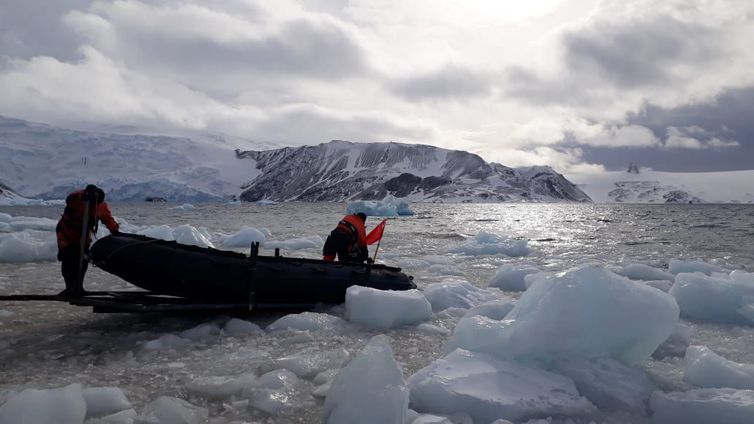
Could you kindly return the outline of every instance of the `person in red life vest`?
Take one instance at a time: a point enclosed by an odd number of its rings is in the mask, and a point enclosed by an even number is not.
[[[105,196],[104,191],[94,185],[89,184],[84,190],[80,190],[70,193],[66,199],[66,206],[56,228],[58,251],[57,257],[61,263],[61,269],[66,288],[60,295],[79,295],[84,293],[83,286],[83,279],[88,267],[88,262],[83,255],[88,252],[92,234],[96,232],[99,220],[107,227],[111,234],[118,234],[119,226],[112,216],[109,206],[104,202]],[[88,226],[85,232],[84,225]],[[85,240],[81,240],[85,234]]]
[[[367,247],[365,223],[366,219],[366,214],[360,212],[355,214],[347,215],[341,219],[337,226],[327,238],[323,248],[323,259],[326,261],[333,261],[337,255],[339,261],[360,262],[364,262],[369,256]]]

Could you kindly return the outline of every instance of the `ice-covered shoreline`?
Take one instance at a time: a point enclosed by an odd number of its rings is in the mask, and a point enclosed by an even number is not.
[[[441,416],[448,422],[482,422],[497,415],[519,423],[553,416],[553,422],[650,422],[653,413],[667,422],[689,422],[688,410],[704,418],[704,411],[732,408],[745,416],[754,338],[747,299],[753,276],[741,269],[746,263],[717,260],[712,264],[673,255],[663,263],[606,255],[600,262],[575,249],[584,259],[551,261],[548,242],[533,236],[523,257],[512,254],[510,241],[526,241],[518,231],[491,232],[490,210],[481,216],[469,214],[461,226],[448,226],[420,209],[415,216],[391,221],[385,241],[385,261],[401,265],[418,279],[421,292],[392,295],[355,290],[345,305],[304,313],[237,318],[101,317],[63,305],[44,309],[2,304],[0,316],[0,355],[6,362],[8,383],[0,386],[0,405],[25,388],[65,390],[67,396],[99,395],[93,406],[124,405],[116,387],[134,410],[109,419],[149,423],[161,413],[184,413],[203,422],[205,411],[213,422],[320,422],[323,413],[333,420],[358,414],[359,422],[368,422],[367,416],[406,416],[406,422],[443,422]],[[56,263],[0,264],[8,273],[0,286],[28,285],[37,278],[56,280]],[[305,222],[286,231],[269,219],[257,221],[247,235],[292,241],[313,223]],[[209,225],[212,243],[250,227],[237,223],[234,229]],[[513,387],[481,392],[501,375],[516,375]],[[434,234],[403,240],[399,235],[416,227],[431,227]],[[117,282],[95,269],[90,279],[102,288]],[[628,340],[639,341],[630,357],[609,353],[623,350]],[[174,214],[168,229],[197,224]],[[380,400],[365,395],[383,388],[396,395]],[[583,321],[561,319],[576,311],[584,312]],[[556,336],[535,337],[537,328],[550,329]],[[358,363],[379,364],[377,375]],[[339,210],[321,220],[326,223],[341,214]],[[315,255],[319,249],[311,247],[298,252]],[[495,402],[504,395],[519,402]],[[62,394],[32,392],[36,396],[58,396]],[[740,312],[732,316],[721,313],[732,308]],[[665,343],[658,342],[667,332],[673,333]],[[537,402],[526,401],[528,394],[539,397]],[[577,329],[596,336],[587,340]],[[457,374],[441,372],[445,365]],[[85,417],[90,404],[84,396]],[[611,224],[599,221],[598,230]],[[700,298],[706,307],[699,313]],[[276,402],[282,395],[290,402]],[[368,391],[361,383],[371,381]]]

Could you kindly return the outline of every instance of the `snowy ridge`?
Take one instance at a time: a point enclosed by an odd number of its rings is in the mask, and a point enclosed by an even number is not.
[[[414,145],[399,143],[356,143],[337,140],[315,146],[258,151],[237,151],[237,158],[249,160],[251,166],[260,174],[244,188],[241,198],[247,201],[270,200],[332,201],[381,199],[388,195],[420,202],[493,202],[516,201],[570,201],[587,202],[591,200],[587,195],[549,167],[510,168],[496,163],[488,163],[475,154],[461,151],[453,151],[426,145]]]
[[[691,172],[683,173],[654,171],[642,169],[640,173],[617,172],[606,172],[590,174],[569,174],[568,178],[573,181],[596,202],[621,203],[754,203],[754,188],[751,183],[754,178],[754,170],[715,172]]]
[[[107,192],[109,200],[128,201],[142,201],[147,197],[161,197],[174,202],[218,201],[238,194],[239,187],[253,177],[246,166],[235,158],[232,145],[221,137],[206,137],[201,140],[165,136],[125,135],[69,130],[0,116],[0,179],[24,196],[59,200],[74,188],[89,183],[99,184]]]

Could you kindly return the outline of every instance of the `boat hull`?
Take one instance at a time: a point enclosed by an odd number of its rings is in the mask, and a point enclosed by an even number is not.
[[[311,305],[319,303],[344,303],[346,289],[354,284],[386,290],[405,290],[417,288],[411,278],[398,268],[381,265],[322,261],[311,259],[253,255],[249,256],[239,253],[184,245],[143,236],[122,233],[101,238],[91,247],[90,258],[96,266],[136,286],[157,294],[163,294],[219,303],[248,303],[250,307],[261,306],[288,306]]]

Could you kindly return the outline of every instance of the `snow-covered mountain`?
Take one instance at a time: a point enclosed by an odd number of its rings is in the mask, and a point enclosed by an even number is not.
[[[8,186],[4,184],[0,180],[0,205],[5,203],[9,203],[14,200],[23,198],[16,193]]]
[[[596,202],[619,203],[754,203],[754,170],[693,173],[662,172],[643,169],[639,172],[605,172],[589,174],[569,174],[568,178],[573,181]]]
[[[413,201],[462,202],[544,201],[567,201],[590,202],[590,198],[561,175],[548,167],[509,168],[499,164],[486,162],[479,156],[466,152],[448,150],[431,146],[396,143],[354,143],[343,141],[334,141],[313,146],[259,151],[237,151],[237,157],[248,161],[257,174],[245,187],[240,199],[251,201],[266,199],[278,201],[300,200],[307,201],[330,201],[383,199],[387,194]]]
[[[70,130],[0,116],[0,179],[17,192],[28,197],[39,197],[48,199],[63,198],[72,189],[90,183],[98,184],[106,190],[109,200],[128,201],[142,201],[147,197],[160,197],[177,202],[217,201],[239,194],[241,186],[251,180],[250,170],[245,162],[236,159],[234,149],[238,147],[237,140],[230,142],[221,137],[205,137],[199,140],[182,137],[154,136],[131,134],[127,135]]]
[[[0,179],[20,195],[46,199],[62,199],[73,189],[92,183],[102,186],[111,201],[144,201],[148,196],[174,202],[194,202],[217,201],[238,197],[247,201],[261,200],[340,201],[354,199],[381,199],[389,194],[412,201],[472,202],[528,201],[590,201],[589,197],[550,167],[511,168],[485,161],[477,155],[429,146],[394,143],[356,143],[336,141],[315,146],[291,147],[267,150],[239,150],[250,145],[222,136],[176,137],[69,130],[0,116]]]

